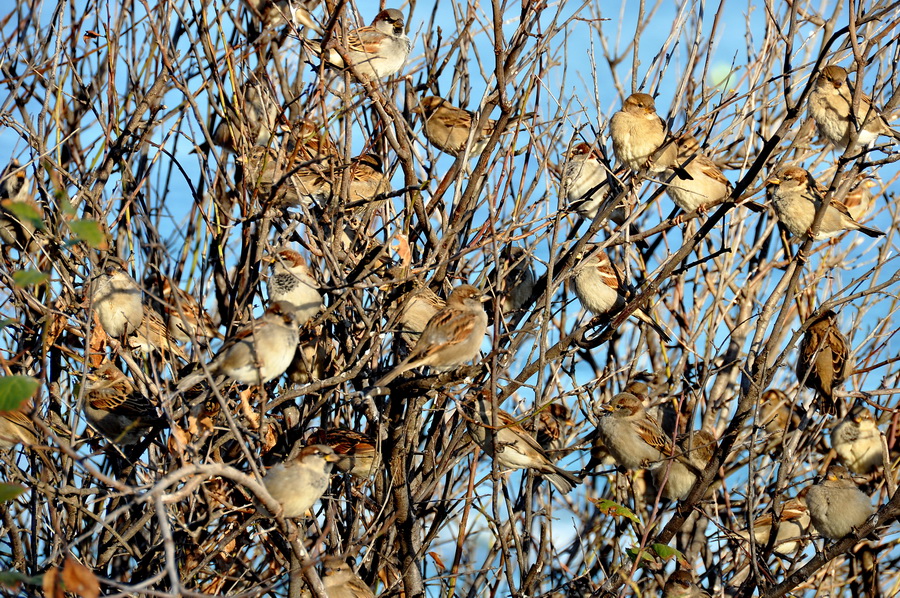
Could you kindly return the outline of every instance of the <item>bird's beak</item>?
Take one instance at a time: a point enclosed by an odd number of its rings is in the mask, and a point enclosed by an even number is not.
[[[770,177],[766,182],[766,186],[779,185],[782,181],[776,177]]]
[[[417,105],[410,110],[411,113],[416,114],[424,114],[424,111],[422,107]]]
[[[603,405],[602,405],[600,409],[604,412],[607,413],[612,413],[613,411],[612,405],[608,403]]]
[[[344,457],[344,455],[341,455],[337,453],[332,453],[334,454],[329,454],[324,456],[325,461],[335,463],[341,461]]]
[[[493,298],[488,294],[483,294],[479,299],[480,302],[484,303],[489,301]]]

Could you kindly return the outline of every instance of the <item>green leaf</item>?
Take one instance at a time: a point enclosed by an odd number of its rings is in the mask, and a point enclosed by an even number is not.
[[[26,287],[32,285],[39,285],[49,280],[49,275],[34,269],[27,269],[14,272],[13,279],[16,285],[20,287]]]
[[[0,503],[7,502],[13,500],[27,491],[29,489],[15,484],[0,483]]]
[[[0,587],[6,588],[14,590],[18,590],[20,585],[25,584],[41,587],[43,576],[30,577],[14,570],[7,571],[0,571]]]
[[[32,377],[21,375],[8,376],[0,377],[0,411],[10,411],[18,409],[24,402],[33,396],[40,386],[40,382]]]
[[[651,549],[664,561],[668,561],[674,558],[679,562],[686,565],[687,561],[681,552],[665,544],[657,543],[651,544]]]
[[[615,517],[624,517],[632,521],[636,524],[640,525],[642,520],[631,510],[613,501],[605,499],[593,500],[599,511],[604,514]]]
[[[640,559],[642,562],[654,562],[655,560],[652,554],[649,553],[646,548],[639,550],[637,546],[634,546],[626,549],[626,554],[631,558],[632,562],[636,561]]]
[[[70,228],[76,237],[92,248],[102,250],[108,249],[108,243],[106,237],[102,228],[97,221],[90,219],[79,219],[69,223]]]
[[[21,221],[31,223],[35,228],[44,230],[44,225],[41,213],[35,205],[24,201],[11,201],[5,204],[6,208]]]

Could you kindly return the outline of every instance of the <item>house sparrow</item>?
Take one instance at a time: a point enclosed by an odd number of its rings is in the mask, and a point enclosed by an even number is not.
[[[709,598],[709,593],[699,587],[694,583],[693,578],[689,571],[682,569],[678,569],[671,574],[663,588],[662,598]]]
[[[376,464],[379,460],[375,440],[365,434],[347,429],[335,428],[330,430],[320,429],[313,433],[307,440],[308,444],[315,444],[326,445],[332,448],[338,459],[334,464],[337,469],[362,479],[369,479],[375,471]]]
[[[30,183],[25,170],[14,157],[0,175],[0,240],[4,245],[15,247],[20,251],[33,252],[37,250],[39,243],[35,236],[36,230],[43,228],[43,211],[30,192]]]
[[[301,385],[325,379],[332,357],[330,350],[330,339],[320,331],[313,329],[301,329],[300,339],[291,365],[286,373],[289,382],[293,385]]]
[[[881,434],[877,426],[877,422],[869,409],[862,405],[856,405],[842,421],[835,426],[831,434],[831,445],[844,464],[854,474],[869,474],[878,467],[882,465],[883,457]]]
[[[325,561],[326,571],[322,579],[325,588],[325,592],[328,598],[375,598],[374,592],[353,570],[351,566],[341,559],[333,558]]]
[[[281,515],[286,518],[302,517],[324,493],[328,487],[333,464],[340,459],[331,447],[324,445],[310,445],[301,449],[295,458],[276,465],[269,469],[262,481],[270,495],[283,506]]]
[[[863,524],[875,511],[870,498],[857,487],[850,474],[843,465],[831,463],[823,480],[809,487],[806,498],[807,505],[813,526],[825,538],[836,540],[847,535]]]
[[[103,273],[94,278],[91,287],[91,300],[92,306],[106,334],[114,338],[120,338],[135,331],[141,324],[144,313],[141,289],[131,276],[127,273],[125,263],[117,257],[109,256]]]
[[[676,147],[671,143],[663,147],[666,142],[666,128],[662,119],[657,115],[653,98],[649,94],[635,93],[624,100],[622,109],[614,114],[610,121],[610,134],[613,145],[613,149],[618,161],[634,171],[647,169],[652,174],[659,174],[676,162]]]
[[[856,130],[868,119],[866,126],[858,134],[859,144],[864,147],[875,141],[879,135],[893,136],[887,122],[878,109],[873,106],[870,98],[864,94],[861,95],[858,110],[851,118],[851,110],[854,93],[847,79],[848,73],[844,68],[836,65],[828,65],[821,70],[817,77],[815,85],[808,98],[808,108],[810,116],[815,120],[819,133],[839,149],[845,149],[849,143],[852,131]]]
[[[343,198],[342,206],[348,208],[351,214],[362,222],[368,222],[367,215],[373,212],[382,202],[373,202],[378,196],[390,193],[392,189],[389,179],[384,172],[383,160],[377,155],[370,153],[353,158],[348,169],[349,183],[346,197]],[[336,172],[331,186],[332,192],[335,190],[340,191],[342,183],[342,176]]]
[[[319,4],[321,0],[242,0],[248,9],[260,20],[267,29],[280,27],[288,22],[298,23],[315,31],[321,31],[312,18],[311,12]]]
[[[715,437],[710,433],[704,430],[696,430],[691,433],[682,435],[677,442],[677,449],[670,465],[664,463],[653,470],[653,475],[658,488],[665,481],[662,491],[663,496],[671,500],[684,500],[688,495],[696,482],[698,475],[703,472],[713,455],[716,445]]]
[[[266,89],[261,90],[260,82],[252,79],[241,86],[234,102],[225,104],[225,116],[217,125],[213,131],[212,140],[214,144],[232,153],[238,153],[253,146],[267,146],[276,128],[277,119],[283,110]]]
[[[32,409],[30,402],[15,410],[5,411],[0,411],[0,449],[7,449],[19,444],[32,445],[37,443],[37,436],[35,432],[34,426],[26,412]]]
[[[825,194],[811,174],[802,168],[791,165],[766,181],[767,189],[779,220],[795,237],[802,237],[811,232],[816,213],[821,206]],[[846,230],[857,230],[870,237],[884,236],[884,232],[861,224],[852,218],[847,209],[842,203],[832,200],[825,213],[814,239],[818,241],[831,238]]]
[[[478,116],[472,112],[455,106],[448,101],[436,96],[429,96],[421,99],[420,104],[412,109],[411,113],[420,114],[424,117],[424,133],[429,142],[440,150],[448,154],[455,155],[463,151],[466,147],[474,123],[477,123]],[[488,119],[478,132],[474,135],[470,154],[477,155],[483,151],[487,141],[493,133],[496,126],[496,120]]]
[[[401,338],[408,347],[414,347],[429,321],[441,310],[446,307],[446,302],[420,280],[412,279],[413,288],[398,301],[401,307],[398,322],[401,327]]]
[[[279,251],[269,258],[272,262],[272,273],[267,284],[267,288],[270,304],[278,302],[290,305],[298,326],[303,326],[313,318],[324,305],[318,284],[312,275],[304,259],[298,252],[288,249]]]
[[[626,300],[622,292],[625,286],[622,273],[612,265],[607,254],[602,251],[596,251],[581,259],[574,265],[574,291],[583,307],[595,315],[603,315],[621,310],[625,306]],[[651,326],[665,342],[670,342],[671,338],[643,309],[639,308],[631,314],[639,320]]]
[[[148,398],[138,393],[130,379],[110,361],[106,361],[96,370],[87,374],[87,383],[82,410],[88,422],[99,432],[112,443],[125,446],[136,444],[143,438],[152,427],[164,421]]]
[[[136,330],[127,337],[127,345],[144,355],[148,355],[155,351],[164,356],[173,355],[185,362],[189,362],[189,357],[182,348],[175,343],[171,335],[162,315],[151,309],[145,309],[140,325]]]
[[[465,409],[470,413],[466,420],[469,432],[474,441],[503,468],[518,469],[531,469],[543,475],[562,493],[567,493],[582,481],[573,473],[560,468],[549,459],[540,444],[518,423],[514,417],[502,410],[497,410],[496,415],[497,428],[493,428],[493,400],[487,392],[479,391],[474,400],[468,400]]]
[[[872,189],[879,186],[880,182],[874,177],[862,173],[857,176],[856,181],[847,194],[842,202],[847,209],[851,217],[858,222],[865,218],[871,211],[876,202],[876,196]]]
[[[431,318],[409,355],[392,370],[375,383],[375,387],[384,386],[406,371],[423,366],[429,366],[442,368],[460,365],[473,359],[478,355],[487,329],[487,316],[482,304],[486,299],[476,287],[465,284],[455,288],[448,298],[446,306]]]
[[[575,422],[571,419],[571,411],[564,403],[551,403],[540,410],[538,417],[531,422],[537,442],[547,451],[554,450],[561,448],[560,443],[564,430],[568,427],[574,426]]]
[[[162,310],[167,323],[167,329],[170,336],[180,342],[190,342],[197,338],[203,339],[220,338],[221,335],[212,319],[204,309],[197,299],[182,289],[168,277],[160,275],[161,283],[160,295],[162,299]]]
[[[325,201],[330,193],[330,188],[327,184],[325,166],[307,159],[298,151],[290,151],[284,147],[279,148],[271,146],[251,146],[237,160],[243,170],[243,179],[249,191],[256,193],[262,204],[283,207],[302,205]]]
[[[777,530],[773,546],[775,552],[784,556],[789,556],[794,553],[801,544],[801,538],[808,532],[810,524],[810,516],[805,501],[801,498],[792,498],[784,502],[780,516],[776,517],[770,512],[753,520],[752,529],[755,543],[761,547],[767,546],[777,522]],[[736,533],[745,540],[749,542],[750,534],[747,530],[741,530]]]
[[[814,389],[817,394],[816,407],[824,414],[833,416],[836,412],[836,403],[832,391],[841,387],[850,373],[851,365],[849,358],[849,343],[837,327],[837,316],[831,309],[826,311],[814,317],[813,323],[808,327],[800,343],[796,371],[798,379],[806,388]]]
[[[608,169],[600,152],[586,143],[581,142],[574,145],[565,155],[566,160],[562,170],[561,183],[569,208],[575,210],[578,214],[587,219],[593,219],[605,201],[610,191],[610,180],[607,175]]]
[[[732,187],[730,182],[714,162],[702,151],[695,136],[685,134],[675,140],[678,162],[682,167],[672,172],[666,190],[676,205],[686,212],[700,210],[720,202],[729,196]]]
[[[658,468],[662,459],[673,454],[670,439],[665,435],[657,421],[646,411],[642,402],[631,393],[623,392],[615,396],[609,404],[604,405],[602,409],[605,413],[600,417],[597,432],[609,452],[619,465],[627,469],[635,470],[652,465]]]
[[[535,274],[532,268],[530,255],[521,247],[507,245],[500,252],[499,261],[487,276],[490,283],[490,291],[493,298],[488,310],[489,317],[492,318],[494,311],[498,306],[501,315],[510,315],[520,310],[531,296],[536,280]],[[495,304],[499,301],[499,306]]]
[[[403,67],[411,48],[412,43],[405,33],[405,21],[402,12],[396,9],[386,9],[378,13],[371,25],[349,31],[343,40],[333,39],[327,45],[327,62],[337,68],[344,68],[344,61],[334,48],[341,47],[349,61],[363,80],[383,79],[396,73]]]

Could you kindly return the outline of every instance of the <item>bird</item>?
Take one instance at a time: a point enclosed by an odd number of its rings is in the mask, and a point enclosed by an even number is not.
[[[303,517],[306,513],[321,497],[328,487],[333,466],[340,458],[331,447],[319,444],[303,447],[294,458],[278,464],[269,469],[262,481],[268,492],[282,507],[281,515],[286,518],[294,518]]]
[[[272,264],[272,272],[267,283],[267,290],[270,304],[279,302],[290,306],[294,313],[294,318],[298,326],[303,326],[313,318],[325,305],[317,282],[313,276],[305,260],[301,254],[291,249],[282,249],[270,256],[269,260]]]
[[[642,93],[633,93],[625,99],[621,110],[615,113],[611,119],[609,127],[615,156],[619,162],[634,171],[648,170],[652,174],[659,174],[676,162],[676,148],[672,143],[667,144],[665,124],[656,112],[654,99],[650,95]]]
[[[489,320],[492,320],[495,310],[499,308],[501,316],[514,314],[524,307],[526,301],[530,298],[537,278],[531,266],[531,257],[523,248],[512,245],[505,245],[499,254],[499,261],[488,274],[492,299],[491,303],[488,309]]]
[[[107,336],[120,338],[137,330],[143,320],[144,312],[141,289],[127,271],[124,261],[114,256],[108,256],[106,268],[93,279],[91,286],[91,306]]]
[[[540,410],[538,417],[533,419],[531,423],[537,442],[547,451],[560,449],[564,431],[569,427],[574,426],[575,422],[572,418],[571,410],[564,403],[550,403]]]
[[[452,155],[456,155],[462,152],[467,146],[474,124],[478,122],[478,117],[475,113],[455,106],[445,99],[435,96],[428,96],[421,99],[418,105],[411,110],[412,113],[422,115],[424,122],[424,135],[429,142],[443,152]],[[488,118],[478,131],[474,133],[470,153],[476,155],[482,153],[487,141],[494,132],[497,122]]]
[[[307,440],[307,444],[317,444],[330,446],[339,459],[333,465],[340,470],[362,479],[368,479],[374,474],[379,457],[375,441],[372,437],[356,431],[343,428],[334,428],[332,429],[320,429],[311,434]]]
[[[191,342],[195,339],[209,339],[221,337],[214,322],[198,300],[178,286],[173,280],[166,276],[159,274],[160,286],[161,308],[166,321],[169,335],[178,342]]]
[[[695,584],[693,578],[689,571],[682,569],[677,569],[670,575],[663,588],[662,598],[709,598],[710,594]]]
[[[277,120],[282,111],[272,95],[254,78],[241,85],[235,101],[225,103],[225,117],[218,123],[213,131],[212,142],[230,153],[238,153],[252,146],[267,146],[276,129]]]
[[[375,598],[374,592],[353,570],[347,562],[339,558],[330,558],[325,560],[326,570],[322,580],[327,598]]]
[[[578,476],[557,466],[550,460],[542,447],[516,420],[513,416],[503,410],[496,410],[496,428],[493,422],[494,400],[487,391],[479,391],[467,399],[465,409],[469,412],[466,421],[469,432],[475,443],[502,467],[512,469],[530,469],[540,474],[549,481],[562,493],[568,493],[582,481]]]
[[[673,454],[671,441],[664,433],[656,419],[647,413],[641,400],[629,392],[622,392],[613,397],[612,401],[601,408],[603,413],[598,422],[597,433],[610,454],[621,467],[631,470],[637,470],[648,466],[659,467],[661,460]]]
[[[702,474],[713,455],[716,445],[715,437],[709,432],[705,430],[696,430],[690,433],[680,436],[677,441],[677,450],[671,460],[671,465],[664,463],[652,471],[657,487],[662,486],[662,495],[671,500],[685,500],[696,482],[698,476]]]
[[[41,245],[35,231],[43,229],[44,212],[30,191],[30,182],[25,170],[14,157],[0,174],[0,240],[5,246],[14,247],[18,250],[33,253]]]
[[[428,323],[438,312],[446,307],[446,302],[441,298],[423,282],[418,279],[411,279],[412,288],[401,297],[397,302],[400,306],[400,312],[398,316],[401,339],[411,349],[417,342]]]
[[[824,478],[809,487],[806,496],[806,501],[812,524],[819,533],[827,539],[836,540],[842,538],[864,524],[875,511],[870,498],[858,488],[847,468],[837,463],[831,463]]]
[[[687,213],[704,209],[723,200],[730,195],[732,187],[730,182],[715,163],[703,152],[697,140],[693,135],[686,134],[677,138],[674,143],[677,151],[677,161],[681,168],[670,168],[666,171],[671,174],[666,191],[677,206]]]
[[[849,471],[856,474],[869,474],[883,463],[883,451],[881,437],[875,418],[870,410],[863,405],[856,405],[844,419],[833,428],[831,435],[831,445]]]
[[[326,201],[330,194],[330,188],[327,184],[327,171],[330,161],[322,159],[307,160],[303,152],[270,144],[265,146],[252,146],[238,156],[237,161],[242,168],[244,182],[249,192],[256,195],[263,205],[271,205],[276,207],[305,206]]]
[[[843,203],[851,217],[856,221],[860,221],[867,216],[875,205],[877,195],[872,191],[882,183],[875,177],[862,173],[856,176],[856,180],[841,203]]]
[[[470,285],[464,284],[455,288],[448,297],[446,306],[435,314],[429,321],[409,355],[375,383],[375,387],[384,386],[406,371],[423,366],[446,368],[463,364],[475,358],[479,353],[487,328],[487,316],[482,304],[486,299],[478,289]]]
[[[780,513],[777,517],[771,512],[756,518],[752,523],[752,532],[755,543],[760,547],[768,546],[772,534],[775,530],[775,538],[773,542],[773,550],[777,553],[787,557],[793,554],[801,544],[801,538],[808,532],[811,521],[808,509],[804,498],[790,498],[783,503]],[[750,541],[750,530],[741,530],[736,532],[743,540]]]
[[[597,214],[610,192],[610,179],[607,174],[608,168],[601,152],[587,143],[579,142],[573,146],[565,155],[565,160],[562,170],[561,183],[569,209],[573,209],[584,218],[592,220]]]
[[[265,28],[277,28],[289,22],[302,25],[315,31],[320,32],[319,26],[314,22],[311,13],[322,0],[242,0],[248,9],[261,20]]]
[[[162,315],[153,309],[145,309],[141,322],[137,329],[127,336],[127,345],[142,354],[147,355],[156,352],[166,357],[170,355],[174,356],[185,362],[189,362],[189,357],[181,347],[176,344]]]
[[[816,214],[820,208],[825,194],[811,173],[800,167],[788,166],[766,181],[767,189],[779,220],[797,238],[811,233]],[[816,241],[832,238],[846,230],[857,230],[870,237],[884,236],[884,232],[861,224],[854,220],[844,205],[838,201],[832,200],[827,208],[814,237]]]
[[[622,292],[625,288],[622,273],[613,266],[607,254],[602,251],[594,251],[586,250],[586,256],[578,260],[574,266],[573,290],[584,308],[595,315],[603,315],[621,310],[626,305],[626,299]],[[641,307],[631,314],[636,318],[652,327],[665,342],[670,342],[671,338]]]
[[[32,411],[33,407],[30,400],[15,410],[10,410],[0,411],[0,449],[6,449],[11,448],[17,444],[32,445],[37,444],[37,435],[33,423],[27,414]]]
[[[344,60],[336,49],[341,47],[349,62],[363,81],[369,81],[386,78],[398,72],[404,65],[411,49],[412,43],[405,33],[405,20],[402,12],[396,9],[386,9],[378,13],[370,25],[347,32],[343,39],[334,38],[326,46],[326,62],[335,68],[345,68]]]
[[[95,370],[87,373],[87,380],[82,411],[89,424],[113,444],[127,446],[140,442],[152,428],[166,421],[159,416],[155,407],[148,398],[138,393],[132,381],[110,360],[106,360]]]
[[[893,136],[894,134],[881,112],[873,106],[871,99],[866,94],[860,94],[858,109],[851,114],[854,93],[848,80],[848,73],[844,68],[837,65],[828,65],[823,67],[817,76],[815,84],[808,98],[808,112],[815,122],[821,135],[839,149],[847,149],[852,131],[859,130],[858,139],[860,146],[865,147],[875,141],[879,135]],[[865,127],[860,129],[865,121]]]
[[[816,391],[816,406],[823,414],[832,415],[836,414],[836,401],[833,395],[835,390],[840,388],[850,373],[849,344],[837,326],[837,315],[831,310],[826,310],[812,318],[799,345],[799,354],[796,366],[796,373],[799,381],[806,387]]]

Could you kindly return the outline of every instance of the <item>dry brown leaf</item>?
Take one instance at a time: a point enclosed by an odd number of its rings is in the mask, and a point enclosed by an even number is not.
[[[170,453],[176,454],[180,458],[184,456],[184,452],[190,441],[190,434],[177,425],[171,425],[171,433],[167,442]]]
[[[433,560],[436,566],[441,570],[445,570],[446,568],[442,560],[437,552],[432,551],[427,553]]]
[[[43,583],[42,583],[44,594],[46,598],[64,598],[65,593],[62,587],[58,582],[59,574],[59,569],[54,567],[45,572],[43,576]]]
[[[100,594],[100,588],[99,581],[93,571],[76,560],[72,556],[67,556],[65,562],[60,578],[66,591],[73,593],[84,598],[97,598]]]

